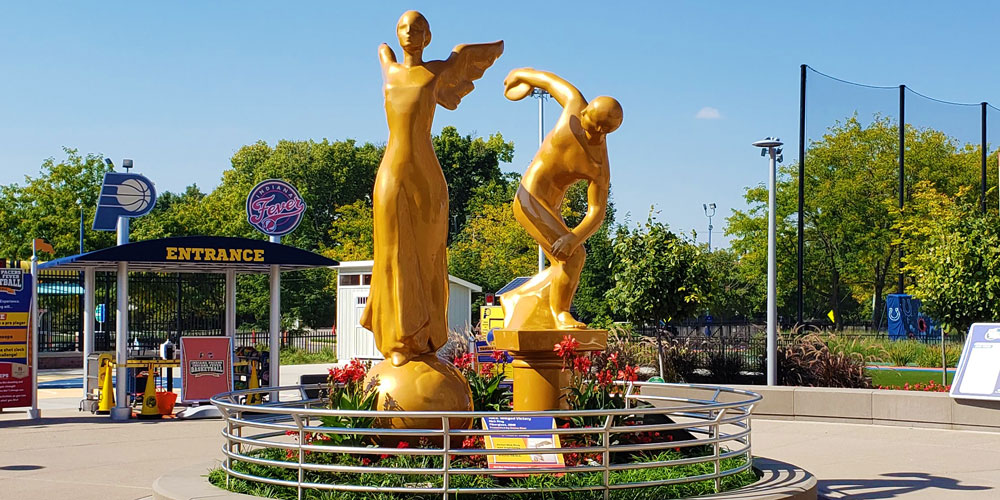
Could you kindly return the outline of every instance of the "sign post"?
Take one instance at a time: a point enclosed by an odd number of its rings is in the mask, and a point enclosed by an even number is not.
[[[35,326],[31,319],[34,305],[33,296],[34,282],[33,275],[26,274],[20,269],[0,269],[0,329],[0,408],[30,407],[29,415],[33,418],[38,418],[35,375],[37,365],[33,364],[35,344],[32,340]]]
[[[267,235],[272,243],[279,243],[282,236],[293,231],[300,222],[307,207],[304,201],[296,189],[288,183],[277,179],[269,179],[258,183],[249,194],[246,201],[247,221],[257,230]],[[272,265],[270,269],[269,290],[270,294],[269,315],[269,386],[274,387],[279,386],[280,356],[280,266]],[[272,402],[277,401],[277,391],[271,393]]]

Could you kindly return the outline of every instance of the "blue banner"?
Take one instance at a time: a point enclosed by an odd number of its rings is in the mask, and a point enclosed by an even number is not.
[[[888,335],[891,340],[922,338],[927,334],[927,329],[921,331],[918,320],[920,305],[920,301],[907,294],[888,294],[886,300],[888,323]]]

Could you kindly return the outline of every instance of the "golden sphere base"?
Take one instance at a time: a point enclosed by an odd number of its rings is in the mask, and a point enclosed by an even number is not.
[[[473,411],[472,396],[467,380],[455,366],[438,358],[435,354],[426,354],[417,357],[400,366],[395,366],[387,359],[380,362],[369,371],[366,386],[373,376],[379,378],[377,410],[390,411]],[[400,429],[440,429],[442,425],[442,418],[401,417],[391,419],[387,422],[377,422],[378,427]],[[449,419],[449,428],[468,429],[473,422],[469,419],[453,419]]]

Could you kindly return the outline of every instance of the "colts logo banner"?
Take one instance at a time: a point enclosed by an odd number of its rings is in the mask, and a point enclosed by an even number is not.
[[[112,231],[116,230],[116,224],[119,217],[137,217],[147,214],[154,207],[156,199],[156,192],[151,181],[140,174],[107,172],[104,178],[93,225],[93,230]]]
[[[261,182],[252,189],[247,199],[246,204],[247,219],[250,224],[260,231],[270,236],[281,236],[289,233],[295,229],[300,222],[306,209],[306,204],[293,186],[281,180],[272,179]]]

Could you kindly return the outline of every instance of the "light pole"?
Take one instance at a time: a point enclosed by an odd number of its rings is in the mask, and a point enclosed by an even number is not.
[[[777,385],[777,357],[776,288],[776,164],[781,153],[780,147],[783,143],[777,138],[769,137],[763,140],[754,142],[753,146],[762,148],[761,155],[769,155],[768,188],[769,193],[768,202],[768,241],[767,290],[767,385],[772,386]]]
[[[711,241],[713,228],[712,219],[716,213],[716,203],[710,203],[708,204],[703,204],[703,208],[705,213],[709,220],[708,229],[708,251],[711,252],[712,250],[712,245]]]
[[[78,198],[77,202],[79,207],[80,213],[79,238],[79,252],[80,254],[84,253],[84,208],[82,203],[82,199]]]
[[[534,88],[532,91],[531,96],[538,99],[539,107],[539,126],[538,131],[539,147],[540,149],[544,140],[544,101],[549,95],[548,91],[538,88]],[[538,245],[538,271],[541,272],[545,270],[545,256],[541,245]]]

